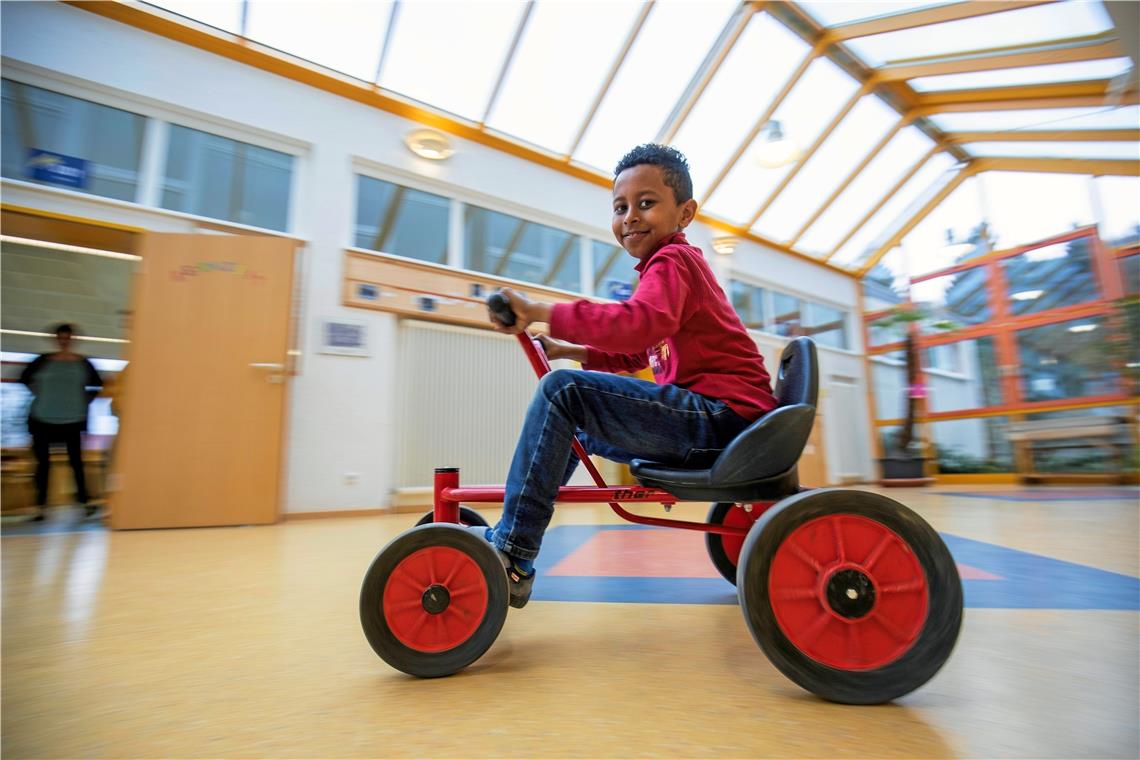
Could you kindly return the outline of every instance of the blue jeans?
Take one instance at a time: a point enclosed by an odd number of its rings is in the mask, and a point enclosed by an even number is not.
[[[704,467],[749,424],[724,403],[678,387],[595,371],[559,369],[544,375],[528,410],[506,481],[503,515],[492,535],[494,546],[519,559],[531,560],[538,554],[542,537],[552,516],[558,489],[568,481],[579,461],[571,447],[576,430],[587,452],[625,464],[637,458],[678,466]]]

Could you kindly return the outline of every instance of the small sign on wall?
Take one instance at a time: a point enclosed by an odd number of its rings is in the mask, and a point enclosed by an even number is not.
[[[321,353],[328,354],[354,356],[369,356],[367,344],[367,327],[364,323],[338,319],[336,320],[323,320],[321,326]]]

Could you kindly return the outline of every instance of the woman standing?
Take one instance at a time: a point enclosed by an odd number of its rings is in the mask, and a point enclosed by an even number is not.
[[[86,431],[88,407],[103,383],[90,361],[70,349],[74,328],[69,324],[60,324],[54,329],[59,351],[38,356],[23,372],[20,379],[35,396],[30,408],[28,422],[37,464],[35,476],[37,513],[32,520],[41,521],[45,518],[52,443],[65,443],[76,486],[76,497],[89,517],[96,509],[89,504],[81,447],[81,436]]]

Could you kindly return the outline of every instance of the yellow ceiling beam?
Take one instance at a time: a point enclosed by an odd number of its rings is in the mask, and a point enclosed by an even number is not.
[[[793,88],[800,80],[812,62],[819,56],[823,49],[824,45],[817,45],[804,57],[780,90],[769,104],[729,159],[705,190],[701,205],[707,202],[735,165],[751,145],[763,127],[771,118]]]
[[[750,229],[798,174],[819,148],[831,135],[864,95],[873,89],[874,83],[873,79],[869,79],[853,94],[827,126],[804,152],[794,165],[749,220],[746,226]]]
[[[978,131],[946,133],[947,142],[958,144],[978,142],[1140,142],[1140,129],[1073,129],[1075,130]]]
[[[889,63],[875,70],[883,81],[908,80],[912,78],[974,72],[1017,67],[1095,60],[1122,56],[1120,44],[1113,33],[1107,32],[1101,34],[1046,43],[980,51],[972,51]]]
[[[750,22],[754,14],[762,9],[764,3],[754,2],[742,6],[732,18],[721,38],[722,42],[699,72],[682,97],[681,101],[662,128],[655,141],[664,144],[671,143],[689,114]]]
[[[1073,97],[1090,97],[1103,98],[1109,93],[1109,80],[1103,79],[1069,82],[1060,82],[967,89],[919,93],[916,98],[916,105],[928,107],[949,104],[972,103],[994,101],[1012,101],[1024,99],[1030,100]]]
[[[970,165],[975,173],[986,171],[999,171],[1089,175],[1098,176],[1112,175],[1123,176],[1140,176],[1140,161],[1103,159],[1043,158],[1021,157],[986,157],[973,160]]]
[[[913,229],[967,179],[972,176],[979,170],[971,163],[964,167],[945,185],[933,196],[910,218],[882,244],[874,252],[870,257],[857,271],[857,275],[860,279],[871,269]]]
[[[900,131],[911,123],[911,118],[905,115],[886,133],[857,166],[852,169],[841,183],[833,191],[799,229],[788,243],[789,246],[794,247],[805,233],[848,187],[854,180]]]
[[[654,5],[654,0],[647,0],[643,4],[640,12],[614,62],[611,67],[588,112],[565,155],[567,160],[573,156],[602,103],[636,39],[644,26],[646,20]]]
[[[829,262],[858,231],[873,218],[922,167],[926,164],[929,159],[942,150],[942,146],[934,145],[914,163],[908,171],[901,177],[895,183],[876,204],[869,209],[864,215],[840,240],[824,258],[824,262]]]
[[[1107,108],[1111,106],[1135,105],[1140,103],[1140,96],[1136,93],[1127,93],[1109,104],[1104,96],[1082,96],[1030,99],[943,103],[933,105],[921,104],[911,112],[917,117],[925,117],[941,113],[980,112],[1016,110],[1027,110],[1069,108]]]
[[[923,9],[892,14],[835,26],[827,30],[831,39],[838,42],[861,37],[915,28],[928,25],[977,17],[1045,4],[1049,4],[1050,0],[1025,2],[959,2]]]

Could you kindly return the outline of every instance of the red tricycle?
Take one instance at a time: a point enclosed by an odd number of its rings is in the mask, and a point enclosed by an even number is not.
[[[963,592],[956,565],[941,537],[911,509],[878,493],[845,489],[810,489],[799,486],[796,465],[812,429],[818,396],[818,367],[814,343],[804,336],[791,341],[782,353],[774,391],[779,405],[740,434],[707,469],[684,469],[635,459],[629,467],[640,486],[608,487],[578,441],[573,446],[597,486],[562,486],[557,503],[607,503],[629,522],[704,532],[710,559],[724,578],[737,586],[739,602],[750,633],[773,664],[794,682],[828,701],[870,705],[898,698],[926,683],[947,660],[957,640],[963,612]],[[504,487],[461,487],[457,468],[435,469],[433,511],[381,549],[364,576],[359,611],[366,638],[379,656],[396,669],[420,677],[449,676],[474,662],[493,645],[506,619],[509,593],[506,573],[494,547],[461,526],[487,524],[479,514],[461,503],[503,503]],[[712,501],[706,523],[631,514],[621,504],[656,503],[668,510],[679,501]],[[551,370],[540,343],[524,332],[516,336],[539,377]],[[502,296],[492,295],[488,307],[507,325],[515,319]]]

